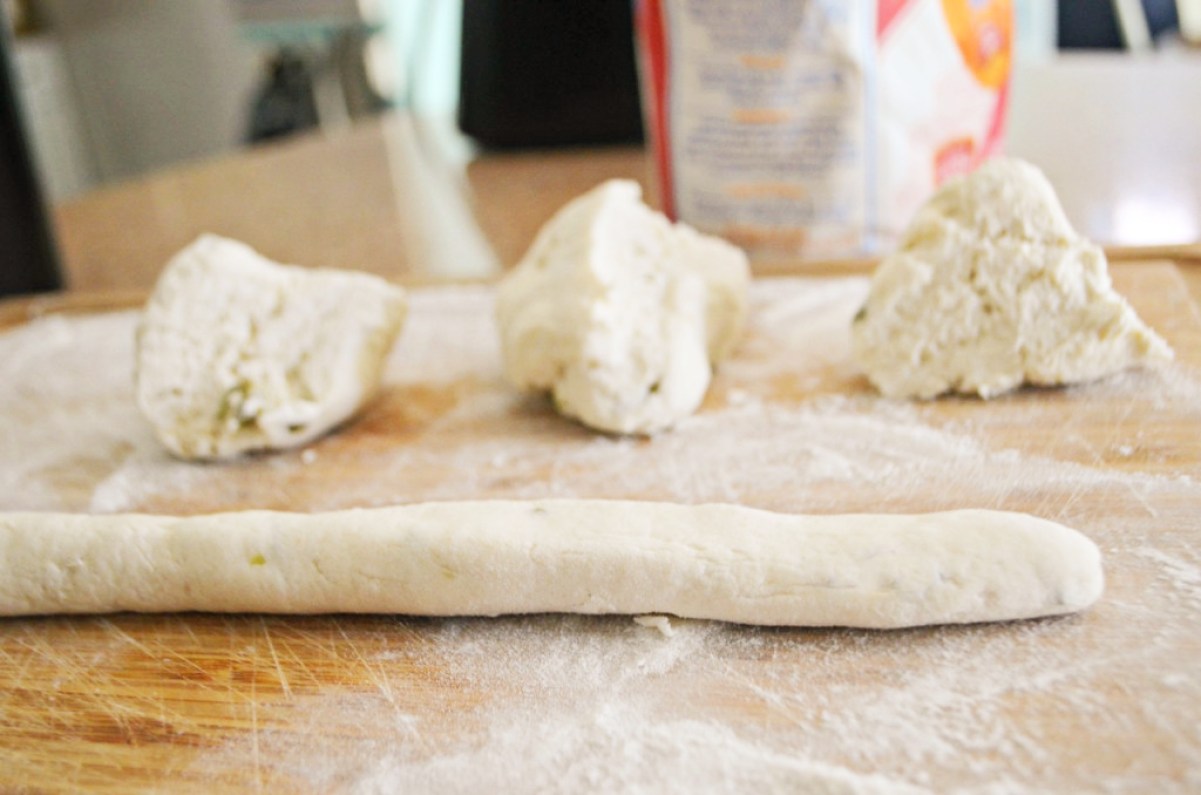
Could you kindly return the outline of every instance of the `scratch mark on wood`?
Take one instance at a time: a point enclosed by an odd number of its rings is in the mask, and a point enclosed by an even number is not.
[[[147,646],[119,627],[110,618],[104,617],[100,619],[100,623],[114,635],[141,651],[149,657],[154,657],[155,653]]]
[[[251,691],[250,696],[252,743],[252,755],[253,759],[255,791],[262,792],[261,761],[259,739],[259,731],[257,711],[256,676],[256,666],[254,657],[251,657],[251,675],[250,679]]]
[[[292,698],[292,692],[287,678],[282,667],[271,635],[271,631],[264,617],[260,616],[259,620],[263,630],[264,636],[276,670],[278,680],[283,691],[289,700]]]
[[[370,680],[386,698],[398,714],[402,712],[385,674],[382,669],[372,665],[363,655],[355,642],[349,636],[339,621],[336,625],[339,632],[348,644],[350,649],[362,665]]]

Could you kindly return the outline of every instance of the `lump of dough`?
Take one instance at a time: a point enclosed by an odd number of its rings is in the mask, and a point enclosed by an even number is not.
[[[405,292],[375,276],[347,271],[302,268],[274,263],[240,242],[206,234],[174,257],[165,268],[146,307],[137,333],[136,390],[138,404],[164,445],[180,457],[204,459],[229,457],[250,451],[285,448],[310,441],[353,415],[376,392],[385,358],[400,331],[406,309]]]
[[[852,324],[853,355],[874,385],[887,396],[929,398],[948,392],[994,396],[1024,384],[1061,385],[1097,379],[1135,365],[1171,360],[1171,349],[1112,288],[1103,250],[1074,232],[1048,180],[1035,166],[1019,160],[1000,158],[986,162],[974,173],[948,181],[918,212],[897,250],[881,262],[873,277],[868,301]]]
[[[745,255],[734,246],[667,219],[640,202],[640,187],[632,181],[610,180],[566,205],[541,229],[528,253],[498,287],[497,312],[506,374],[520,388],[551,391],[558,411],[604,432],[649,434],[666,428],[695,411],[709,386],[713,364],[728,354],[738,338],[745,318],[749,269]]]

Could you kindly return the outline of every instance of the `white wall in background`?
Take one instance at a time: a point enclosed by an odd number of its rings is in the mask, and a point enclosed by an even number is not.
[[[1201,0],[1177,0],[1177,9],[1182,35],[1187,41],[1197,44],[1201,44]]]
[[[102,181],[128,178],[185,160],[203,158],[229,150],[242,143],[252,90],[261,73],[259,54],[240,38],[232,9],[224,0],[42,0],[54,35],[60,42],[73,83],[81,120],[98,177]]]
[[[13,51],[13,61],[23,117],[46,199],[51,202],[57,202],[85,192],[95,184],[96,172],[77,107],[72,83],[62,49],[52,37],[42,34],[16,39]]]

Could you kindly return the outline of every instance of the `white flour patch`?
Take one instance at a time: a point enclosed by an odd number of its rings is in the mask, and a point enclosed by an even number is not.
[[[387,792],[734,792],[867,793],[908,792],[998,793],[1069,790],[1075,771],[1061,768],[1055,731],[1094,732],[1098,738],[1120,736],[1125,720],[1101,685],[1115,675],[1137,677],[1146,672],[1179,700],[1176,709],[1139,709],[1138,719],[1181,726],[1179,755],[1201,740],[1186,698],[1196,684],[1185,661],[1157,670],[1155,649],[1133,646],[1110,648],[1089,638],[1089,623],[1105,618],[1090,615],[1049,621],[883,633],[831,630],[763,630],[676,619],[674,636],[664,637],[621,618],[545,617],[427,621],[418,626],[421,642],[401,653],[356,651],[376,688],[370,692],[304,696],[288,705],[289,731],[265,730],[199,756],[189,772],[216,780],[246,770],[255,752],[266,761],[268,781],[301,782],[314,791]],[[1168,780],[1117,758],[1101,774],[1114,792],[1139,792],[1155,781],[1161,791],[1183,791]],[[270,716],[273,709],[263,702],[258,714]]]
[[[52,510],[65,508],[79,510],[87,507],[96,482],[130,456],[157,455],[158,445],[134,404],[132,382],[134,312],[76,318],[47,317],[0,336],[0,449],[0,509]]]
[[[878,775],[857,773],[749,742],[719,724],[700,721],[659,721],[627,708],[603,705],[591,713],[547,711],[532,725],[519,725],[489,736],[481,747],[415,764],[405,759],[386,756],[373,764],[349,789],[355,793],[432,792],[474,794],[484,787],[494,787],[501,792],[643,792],[687,794],[701,792],[796,792],[817,795],[903,795],[928,791]],[[489,770],[487,781],[477,774],[480,770]]]
[[[1153,562],[1160,568],[1161,576],[1169,581],[1172,586],[1181,596],[1201,607],[1201,565],[1195,562],[1190,562],[1178,556],[1150,546],[1144,546],[1133,549],[1134,554]]]
[[[405,711],[378,710],[369,696],[306,699],[301,705],[315,732],[321,732],[338,753],[315,754],[301,733],[262,732],[257,739],[259,751],[274,760],[272,773],[308,782],[316,789],[361,792],[469,793],[489,789],[504,792],[791,792],[845,795],[927,792],[895,776],[865,772],[813,758],[808,748],[770,739],[756,726],[738,730],[702,716],[688,705],[705,700],[694,688],[678,689],[675,683],[705,667],[728,665],[723,655],[761,651],[762,638],[707,622],[678,622],[681,630],[669,638],[640,631],[619,619],[535,617],[489,621],[445,621],[426,627],[433,642],[423,655],[403,661],[411,665],[433,663],[460,689],[482,694],[485,703],[462,717],[461,739],[449,744],[424,734],[427,728]],[[245,765],[246,746],[241,743],[200,759],[193,769],[216,777]],[[388,726],[376,727],[364,738],[343,738],[343,730],[351,724],[383,717]],[[390,663],[402,662],[383,654],[372,661],[378,677],[388,677]],[[388,681],[380,687],[396,694],[398,682]],[[388,743],[378,741],[379,728],[392,737]]]

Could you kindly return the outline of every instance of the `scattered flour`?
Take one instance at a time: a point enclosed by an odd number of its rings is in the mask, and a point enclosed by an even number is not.
[[[306,509],[473,497],[607,496],[668,498],[686,502],[735,501],[783,510],[838,511],[903,508],[919,494],[926,509],[964,505],[1003,506],[1015,493],[1047,484],[1106,486],[1125,491],[1138,502],[1162,480],[1153,468],[1113,471],[1100,452],[1088,448],[1100,467],[1084,463],[1071,427],[1061,429],[1067,456],[1024,453],[988,444],[979,424],[996,420],[1034,424],[1059,415],[1036,404],[996,403],[967,421],[930,423],[928,407],[878,399],[867,390],[850,365],[847,325],[867,289],[864,279],[783,280],[753,285],[752,328],[738,354],[721,369],[705,408],[673,431],[648,440],[591,434],[554,415],[542,401],[516,394],[503,381],[492,318],[490,290],[477,286],[416,291],[408,323],[384,375],[389,394],[365,419],[385,423],[406,410],[406,389],[455,384],[431,418],[421,418],[417,437],[364,450],[337,434],[297,452],[209,467],[173,460],[157,443],[132,402],[132,346],[136,312],[77,318],[47,317],[0,337],[0,380],[15,387],[0,391],[0,509],[117,511],[150,509],[198,495],[197,509],[293,503],[298,473],[352,459],[374,475],[335,490],[303,489]],[[1177,404],[1201,393],[1191,378],[1160,384],[1145,374],[1095,388],[1135,395],[1172,393]],[[1139,451],[1155,445],[1132,420],[1126,437],[1108,440],[1109,457],[1139,464]],[[931,496],[925,484],[949,481],[955,485]]]
[[[164,454],[134,407],[130,373],[135,313],[44,319],[0,336],[0,510],[146,510],[165,505],[194,510],[253,505],[313,509],[472,497],[591,496],[740,502],[779,510],[825,512],[1021,506],[1086,531],[1105,551],[1109,585],[1102,603],[1085,615],[1044,621],[885,633],[747,628],[655,616],[615,618],[550,616],[468,619],[211,617],[226,628],[243,676],[258,688],[227,717],[230,726],[251,726],[220,746],[199,749],[186,774],[201,787],[254,778],[266,791],[435,792],[588,792],[1011,793],[1087,788],[1112,792],[1185,792],[1201,788],[1201,679],[1195,669],[1201,598],[1199,471],[1172,462],[1180,416],[1201,425],[1201,389],[1190,371],[1130,375],[1033,399],[1028,392],[995,402],[903,403],[876,398],[850,365],[847,326],[867,290],[865,279],[756,282],[747,343],[719,372],[704,408],[674,431],[644,440],[591,434],[554,415],[543,401],[515,394],[503,382],[486,288],[416,290],[410,319],[387,368],[385,396],[362,420],[365,432],[333,435],[298,452],[217,465],[181,463]],[[59,648],[65,689],[82,672],[77,698],[117,690],[130,654],[147,676],[168,676],[170,653],[155,659],[156,637],[142,628],[136,646],[117,643],[98,652]],[[126,702],[122,720],[163,721],[165,701]],[[319,473],[351,465],[359,476],[322,490]],[[1099,403],[1119,410],[1102,438],[1091,433]],[[177,733],[211,734],[180,709],[169,725]],[[407,396],[434,389],[422,412],[412,415]],[[163,630],[162,648],[176,650],[187,630]],[[14,624],[36,656],[42,635]],[[313,678],[312,667],[339,675]]]
[[[137,313],[124,312],[67,319],[60,316],[47,316],[0,336],[0,421],[0,509],[51,510],[86,510],[108,499],[125,502],[125,493],[142,487],[130,481],[139,469],[152,474],[150,489],[186,488],[197,468],[174,462],[157,441],[135,405],[133,389],[133,336]],[[120,489],[120,497],[104,496]],[[112,476],[116,482],[104,484]]]
[[[1195,560],[1191,562],[1178,555],[1174,555],[1154,547],[1145,546],[1133,549],[1133,553],[1157,564],[1161,570],[1160,577],[1168,581],[1181,596],[1201,609],[1201,564],[1196,561],[1197,549],[1190,550]]]
[[[416,765],[394,757],[381,759],[350,790],[356,793],[435,792],[478,793],[480,781],[461,771],[485,769],[496,772],[490,783],[502,792],[618,792],[691,793],[706,790],[767,793],[810,793],[814,795],[903,795],[928,791],[878,775],[853,773],[845,769],[814,762],[745,741],[722,725],[698,721],[655,721],[653,717],[604,704],[593,713],[549,712],[534,726],[517,726],[489,739],[484,746],[459,754],[438,757]],[[511,764],[517,758],[527,764]]]

